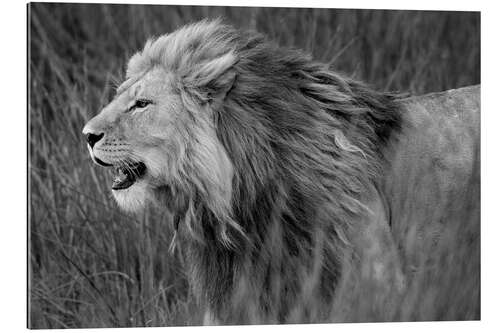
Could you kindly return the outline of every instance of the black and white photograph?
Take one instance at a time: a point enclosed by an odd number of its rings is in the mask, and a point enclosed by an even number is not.
[[[321,8],[226,6],[115,3],[35,3],[26,3],[27,37],[27,189],[27,328],[40,329],[303,324],[329,324],[399,322],[476,321],[482,320],[481,245],[481,124],[481,11],[383,8]]]

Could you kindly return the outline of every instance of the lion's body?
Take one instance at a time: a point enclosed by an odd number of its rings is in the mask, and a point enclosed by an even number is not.
[[[389,158],[390,167],[384,181],[384,191],[390,212],[392,234],[397,244],[405,275],[412,284],[413,292],[422,294],[418,302],[427,303],[426,309],[419,313],[409,313],[407,318],[415,318],[425,320],[438,320],[479,319],[480,309],[480,86],[475,86],[406,99],[403,103],[402,108],[406,125],[399,140],[393,144],[395,153]]]
[[[479,219],[480,123],[480,87],[475,86],[412,98],[405,100],[402,109],[408,124],[395,146],[395,152],[389,161],[391,166],[385,180],[384,190],[391,212],[392,221],[391,228],[408,263],[407,267],[419,267],[418,263],[412,262],[412,258],[418,257],[420,252],[424,252],[425,243],[412,245],[419,239],[426,239],[436,243],[448,232],[453,231],[456,225],[460,224],[465,216],[471,218],[472,228],[479,232]]]
[[[333,319],[342,321],[405,320],[469,320],[480,319],[480,86],[474,86],[400,100],[402,131],[387,147],[386,156],[388,166],[380,183],[380,190],[376,195],[380,200],[377,216],[383,221],[371,220],[368,227],[369,235],[361,237],[356,243],[363,258],[357,264],[359,268],[345,277],[346,282],[337,289],[337,305]],[[405,286],[396,292],[399,272],[390,263],[400,265]],[[374,265],[378,260],[385,273],[380,286]],[[389,238],[381,233],[373,232],[373,228],[383,229],[384,224],[390,228]],[[368,266],[368,273],[363,278],[359,271],[366,271]]]
[[[459,238],[449,226],[468,206],[473,210],[467,221],[466,252],[428,260],[452,260],[458,267],[475,258],[478,245],[478,174],[478,96],[474,90],[451,93],[444,98],[428,97],[400,101],[394,96],[373,91],[362,84],[337,74],[298,51],[279,48],[254,32],[242,32],[215,22],[200,22],[151,42],[130,60],[125,82],[114,101],[85,127],[87,133],[103,133],[104,139],[91,150],[98,161],[114,165],[129,160],[142,162],[148,171],[125,190],[113,191],[122,208],[135,210],[151,201],[171,211],[176,232],[176,246],[184,256],[193,293],[207,312],[207,322],[240,323],[315,322],[338,320],[378,320],[399,318],[393,315],[364,318],[353,316],[355,293],[369,285],[371,294],[394,305],[397,301],[411,302],[405,295],[417,285],[413,281],[436,282],[433,291],[448,298],[445,305],[453,304],[454,294],[444,294],[446,281],[435,279],[435,263],[426,260],[431,249],[453,246]],[[440,313],[416,315],[415,319],[469,319],[478,317],[477,286],[460,299],[471,304],[466,310],[449,315]],[[148,96],[152,105],[138,111],[128,106],[143,95]],[[477,281],[478,270],[471,269],[466,276],[451,274],[450,279]],[[413,277],[424,273],[423,281]]]

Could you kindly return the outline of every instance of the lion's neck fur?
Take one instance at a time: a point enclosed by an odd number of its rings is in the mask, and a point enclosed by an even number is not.
[[[193,283],[218,318],[234,321],[286,320],[301,294],[306,293],[303,298],[322,299],[326,304],[330,302],[342,270],[343,256],[348,252],[351,223],[363,212],[363,203],[370,184],[377,182],[383,162],[383,147],[398,124],[398,114],[391,97],[375,93],[362,85],[345,79],[319,65],[306,62],[299,53],[294,64],[289,55],[287,67],[273,69],[261,68],[259,95],[246,89],[245,74],[241,74],[226,102],[223,110],[217,114],[218,136],[234,166],[232,218],[242,227],[245,238],[230,228],[233,245],[225,248],[217,234],[217,217],[208,209],[202,208],[200,215],[203,243],[192,241],[188,253],[191,258]],[[262,307],[269,312],[267,319],[259,318],[260,311],[248,312],[249,304],[257,309]],[[303,289],[307,281],[311,284],[309,291]],[[264,75],[265,72],[274,72],[273,77]]]
[[[381,176],[385,145],[400,125],[400,114],[392,96],[376,92],[357,82],[339,75],[300,52],[279,47],[265,41],[261,35],[242,32],[217,24],[208,24],[209,33],[204,42],[222,54],[231,52],[239,59],[230,66],[236,77],[222,104],[212,112],[217,136],[232,164],[232,193],[230,211],[223,218],[207,204],[207,200],[194,187],[185,198],[184,207],[190,207],[190,220],[195,219],[196,230],[186,230],[181,222],[179,245],[188,259],[191,281],[195,295],[213,311],[216,317],[226,322],[281,321],[288,319],[298,311],[302,313],[316,312],[307,301],[316,298],[316,304],[329,304],[343,268],[343,260],[349,252],[349,235],[355,222],[364,212],[364,202]],[[220,236],[222,231],[229,241],[222,241]]]

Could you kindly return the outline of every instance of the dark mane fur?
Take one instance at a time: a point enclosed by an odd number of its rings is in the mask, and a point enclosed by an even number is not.
[[[356,81],[338,74],[299,51],[279,47],[258,33],[240,31],[216,22],[201,22],[174,33],[166,45],[175,45],[179,60],[170,62],[169,66],[182,78],[193,77],[188,66],[231,54],[236,60],[223,73],[232,73],[233,78],[222,102],[212,107],[217,138],[225,149],[234,168],[230,217],[241,229],[228,227],[229,244],[219,236],[227,224],[206,203],[210,194],[205,191],[191,191],[192,200],[196,202],[194,230],[188,230],[180,222],[178,242],[181,250],[186,256],[194,294],[210,309],[216,319],[228,323],[300,321],[321,320],[321,313],[328,310],[334,296],[336,284],[350,259],[349,236],[353,221],[364,213],[364,201],[370,194],[370,188],[380,180],[384,162],[384,149],[389,139],[400,127],[401,121],[397,103],[391,94],[379,93]],[[180,92],[208,103],[226,81],[219,82],[221,76],[208,80],[203,89],[193,92],[185,81]],[[175,34],[182,36],[182,42],[174,44]],[[169,59],[175,59],[170,49]]]

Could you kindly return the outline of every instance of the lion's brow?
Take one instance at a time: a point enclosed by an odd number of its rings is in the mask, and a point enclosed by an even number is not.
[[[145,71],[145,72],[133,78],[130,78],[126,80],[117,88],[116,92],[116,96],[117,96],[121,95],[124,91],[128,90],[130,87],[141,79],[146,75],[147,71]]]
[[[137,80],[128,79],[119,86],[116,91],[116,95],[118,96],[120,95],[134,84]]]

